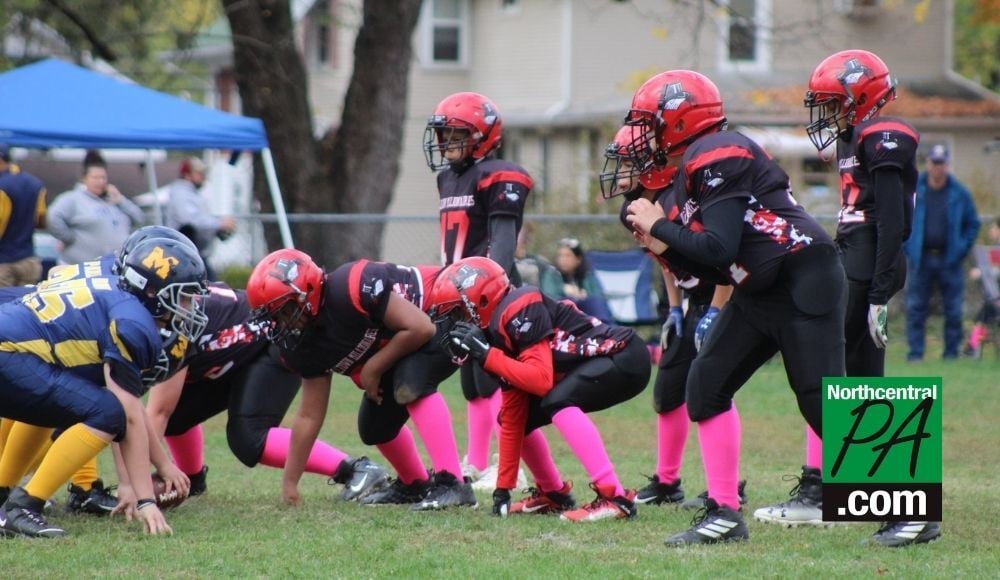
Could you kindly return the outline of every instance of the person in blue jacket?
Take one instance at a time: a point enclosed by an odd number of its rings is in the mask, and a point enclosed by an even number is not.
[[[911,234],[904,247],[908,262],[909,275],[906,287],[906,329],[909,348],[907,360],[918,361],[923,358],[925,347],[925,328],[931,293],[935,285],[940,289],[944,318],[944,359],[957,358],[962,340],[962,313],[964,293],[964,262],[976,239],[980,227],[980,223],[972,196],[966,187],[950,173],[950,152],[946,144],[935,144],[930,149],[927,160],[927,169],[918,178]]]

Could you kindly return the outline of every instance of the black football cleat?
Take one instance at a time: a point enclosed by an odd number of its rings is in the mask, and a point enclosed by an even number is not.
[[[425,496],[410,508],[414,511],[429,511],[446,509],[452,507],[468,506],[474,509],[478,507],[478,503],[470,481],[464,478],[460,480],[454,475],[446,471],[435,473],[433,482]]]
[[[44,500],[30,496],[22,487],[16,487],[11,490],[8,500],[0,509],[0,535],[9,536],[23,535],[28,537],[47,538],[58,538],[66,535],[66,530],[49,524],[42,515],[45,504]]]
[[[892,548],[927,543],[937,540],[941,536],[940,522],[903,521],[901,522],[887,522],[868,540],[883,546]]]
[[[204,494],[207,490],[207,473],[209,469],[207,465],[204,465],[202,469],[196,474],[187,474],[190,481],[190,489],[188,497],[191,497]]]
[[[68,488],[69,493],[67,497],[65,509],[70,513],[86,513],[100,516],[107,515],[117,506],[118,500],[112,493],[114,486],[104,487],[102,480],[98,479],[93,482],[91,490],[85,491],[80,487],[70,484]]]
[[[389,476],[385,469],[365,456],[352,460],[345,459],[335,475],[328,482],[332,484],[341,482],[344,486],[340,497],[346,501],[354,501],[372,492],[383,488],[388,484]]]
[[[651,477],[647,477],[649,483],[644,487],[638,490],[634,501],[638,504],[647,504],[651,503],[657,505],[666,504],[674,504],[683,502],[685,497],[680,478],[673,483],[667,484],[661,482],[657,474],[655,474]]]
[[[405,484],[399,479],[394,479],[391,484],[381,490],[373,491],[362,497],[358,500],[360,504],[368,506],[389,505],[409,505],[420,501],[425,495],[431,484],[430,480],[415,481],[409,484]]]
[[[696,514],[689,529],[666,538],[665,545],[672,547],[694,545],[711,544],[749,540],[749,534],[742,516],[739,511],[718,505],[715,501],[709,498],[705,503],[705,507]]]
[[[708,492],[706,489],[696,497],[686,501],[681,504],[680,508],[686,510],[698,510],[704,508],[708,497]],[[740,480],[738,483],[738,491],[739,501],[741,506],[747,504],[747,497],[745,492],[746,480]]]

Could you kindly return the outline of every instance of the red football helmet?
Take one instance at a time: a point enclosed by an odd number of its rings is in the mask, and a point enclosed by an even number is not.
[[[835,140],[843,130],[875,117],[881,108],[896,97],[896,80],[891,77],[887,66],[876,54],[864,50],[845,50],[828,57],[817,66],[810,78],[803,105],[810,110],[810,122],[806,129],[811,140],[818,150],[823,150]],[[841,119],[846,123],[841,126]]]
[[[637,125],[625,125],[617,132],[613,141],[606,146],[605,155],[606,159],[604,168],[599,177],[602,196],[607,199],[623,194],[627,195],[636,191],[639,185],[648,190],[657,190],[666,187],[672,179],[676,169],[671,167],[660,167],[655,164],[644,163],[643,159],[652,159],[654,153],[650,150],[636,151],[635,146],[651,146],[650,140],[641,138],[642,128]],[[625,179],[630,179],[631,189],[620,188],[619,182]],[[640,170],[643,165],[648,166],[645,171]]]
[[[503,268],[491,259],[484,257],[469,257],[458,261],[443,269],[435,282],[430,295],[432,317],[448,317],[458,320],[470,320],[482,328],[487,327],[498,305],[511,289],[509,278]]]
[[[645,82],[634,94],[630,110],[625,119],[627,124],[640,126],[644,129],[633,144],[634,151],[641,154],[648,150],[654,153],[647,159],[643,160],[644,170],[654,163],[658,166],[665,165],[666,157],[681,156],[690,143],[704,134],[720,130],[727,124],[721,95],[715,84],[705,76],[697,72],[685,70],[673,70],[657,74]]]
[[[266,332],[269,340],[287,349],[294,349],[300,339],[303,327],[318,314],[322,293],[324,272],[306,253],[292,249],[283,249],[270,253],[255,267],[247,283],[247,296],[250,306],[255,312],[255,317],[273,322],[267,328]]]
[[[474,160],[482,159],[500,147],[502,134],[502,120],[496,105],[486,96],[471,92],[459,92],[451,95],[442,100],[435,109],[434,114],[428,119],[424,135],[424,150],[427,163],[432,170],[439,170],[452,163],[445,159],[444,152],[450,148],[470,148],[466,154]],[[457,131],[466,132],[460,139]]]

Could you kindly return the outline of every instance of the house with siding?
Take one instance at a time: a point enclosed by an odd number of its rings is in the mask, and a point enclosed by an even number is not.
[[[653,73],[674,68],[694,68],[712,78],[723,92],[731,128],[746,132],[767,147],[789,174],[798,197],[815,214],[833,214],[837,205],[835,172],[816,153],[803,131],[809,115],[801,103],[811,69],[830,53],[847,48],[863,48],[881,55],[899,81],[899,99],[888,107],[887,114],[903,116],[921,132],[923,144],[946,141],[953,149],[953,171],[986,201],[985,212],[996,212],[1000,164],[985,149],[1000,133],[1000,98],[953,72],[953,0],[721,0],[714,2],[679,2],[654,0],[426,0],[413,40],[415,49],[400,175],[389,213],[400,216],[431,215],[436,209],[435,181],[425,163],[421,146],[425,122],[439,100],[452,92],[470,90],[489,95],[500,108],[505,124],[503,156],[522,165],[536,178],[529,213],[593,212],[614,214],[617,204],[600,204],[596,176],[603,165],[603,151],[628,108],[632,92]],[[318,132],[337,125],[351,73],[354,37],[361,23],[361,0],[294,0],[293,7],[301,47],[310,76],[309,92]],[[198,47],[194,56],[213,64],[216,90],[212,101],[223,108],[239,108],[225,31],[214,31],[215,45]]]

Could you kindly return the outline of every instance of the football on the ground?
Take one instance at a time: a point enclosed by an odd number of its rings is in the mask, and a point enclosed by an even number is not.
[[[173,489],[168,493],[166,490],[166,483],[162,476],[157,473],[153,473],[152,478],[154,491],[154,495],[157,505],[161,509],[169,509],[180,505],[185,501],[186,496],[181,494],[177,489]]]

